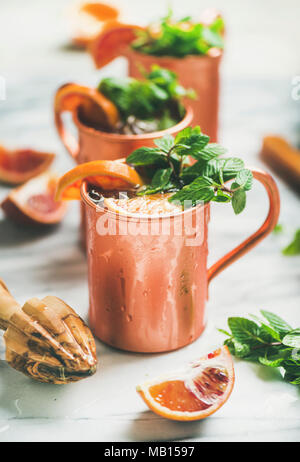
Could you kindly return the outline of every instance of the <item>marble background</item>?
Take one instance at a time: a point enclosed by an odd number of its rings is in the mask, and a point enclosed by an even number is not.
[[[148,411],[136,393],[135,386],[147,378],[178,366],[221,344],[224,337],[216,331],[217,327],[225,327],[228,316],[256,313],[263,308],[282,315],[295,327],[300,325],[300,257],[286,258],[281,255],[281,248],[288,243],[296,227],[300,227],[299,198],[278,178],[282,204],[280,221],[286,228],[281,236],[271,235],[253,251],[214,280],[210,288],[210,299],[207,306],[208,320],[206,331],[198,341],[180,351],[159,355],[142,355],[119,352],[97,341],[100,366],[97,374],[88,380],[64,387],[37,384],[11,369],[4,362],[4,347],[0,340],[0,441],[206,441],[300,441],[300,415],[299,388],[283,382],[278,371],[235,360],[236,384],[230,400],[217,414],[202,422],[182,424],[165,420]],[[220,140],[232,153],[243,157],[248,165],[261,166],[258,154],[263,136],[267,133],[282,134],[295,144],[299,143],[299,101],[293,101],[291,94],[293,77],[300,74],[299,52],[300,42],[298,23],[300,9],[298,0],[237,1],[233,0],[208,2],[188,0],[183,3],[177,0],[172,2],[178,14],[194,13],[209,5],[215,5],[223,10],[228,23],[228,42],[222,70],[221,118]],[[75,2],[56,0],[11,0],[0,4],[0,75],[6,79],[6,101],[0,101],[0,142],[10,146],[29,146],[56,152],[55,171],[64,172],[72,165],[57,136],[53,124],[52,103],[55,90],[62,83],[72,81],[94,86],[103,75],[126,73],[126,63],[119,59],[100,72],[95,70],[88,55],[69,50],[67,44],[70,29],[66,21],[68,8]],[[0,274],[20,303],[33,296],[56,295],[64,299],[86,319],[88,306],[85,258],[78,246],[78,209],[75,203],[60,228],[42,233],[16,227],[0,215]],[[228,206],[213,206],[210,228],[210,260],[211,264],[258,227],[267,212],[267,198],[261,186],[256,185],[249,195],[247,212],[236,218]],[[146,22],[162,13],[162,1],[119,0],[128,20]],[[9,189],[0,186],[0,199],[4,198]]]

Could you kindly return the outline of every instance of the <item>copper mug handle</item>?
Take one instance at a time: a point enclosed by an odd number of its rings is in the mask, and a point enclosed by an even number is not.
[[[70,154],[72,158],[76,161],[79,153],[79,144],[75,136],[72,135],[65,127],[64,122],[62,118],[62,113],[66,111],[73,113],[78,107],[80,103],[81,98],[77,96],[75,91],[73,96],[74,97],[70,96],[67,101],[63,101],[63,97],[64,91],[69,89],[73,86],[76,91],[77,84],[68,83],[63,85],[56,91],[54,103],[54,112],[55,124],[59,135],[63,143],[67,150]]]
[[[267,173],[258,169],[251,169],[254,178],[263,184],[266,190],[269,198],[269,211],[266,219],[259,229],[248,238],[220,259],[208,269],[208,284],[216,276],[226,268],[249,251],[268,235],[274,228],[279,218],[280,206],[280,198],[277,186],[273,178]]]
[[[110,126],[112,126],[119,120],[119,114],[117,109],[114,104],[103,95],[99,93],[97,89],[88,87],[74,83],[67,83],[59,88],[55,95],[54,108],[55,124],[59,135],[63,143],[74,160],[77,161],[80,149],[79,143],[75,137],[70,132],[66,130],[62,117],[62,113],[66,111],[71,113],[76,124],[76,115],[79,108],[87,115],[88,114],[91,122],[104,122]]]

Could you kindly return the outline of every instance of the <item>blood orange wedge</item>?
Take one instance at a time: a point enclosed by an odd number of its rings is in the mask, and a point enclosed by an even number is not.
[[[23,183],[46,170],[51,164],[55,158],[55,154],[41,152],[30,149],[8,150],[0,145],[0,181],[10,184],[18,185]]]
[[[199,420],[207,417],[211,415],[215,412],[226,402],[230,395],[234,384],[234,369],[232,359],[230,354],[228,348],[225,346],[190,364],[185,368],[176,372],[166,374],[156,379],[147,382],[142,385],[137,387],[137,390],[149,408],[156,413],[166,418],[181,421],[186,421]]]
[[[118,19],[119,11],[115,8],[109,5],[97,2],[87,2],[89,3],[84,3],[77,7],[71,15],[74,31],[73,43],[79,47],[86,47],[93,38],[99,33],[105,22]]]
[[[112,20],[117,18],[119,14],[119,11],[115,8],[110,5],[98,2],[87,2],[89,3],[85,3],[81,6],[80,11],[85,12],[92,16],[99,21],[105,21]]]
[[[11,191],[7,198],[2,202],[1,206],[5,214],[14,221],[21,224],[40,225],[51,225],[56,224],[61,221],[65,214],[66,210],[66,204],[61,202],[55,202],[54,197],[58,177],[52,173],[46,172],[32,179],[23,185]]]
[[[143,29],[142,27],[135,25],[123,24],[116,21],[107,22],[99,34],[91,43],[89,49],[97,67],[100,68],[111,62],[115,58],[122,55],[123,50],[133,41],[135,40],[137,36],[136,32]]]
[[[142,217],[145,216],[156,216],[173,215],[182,211],[182,207],[171,203],[168,200],[171,195],[170,193],[168,194],[157,194],[142,196],[138,196],[131,198],[122,197],[118,198],[110,197],[104,199],[104,206],[111,211],[124,215],[129,215]]]
[[[63,130],[61,117],[61,113],[65,111],[74,112],[80,108],[82,115],[86,121],[95,126],[98,126],[104,128],[113,128],[119,120],[119,113],[117,108],[113,103],[97,90],[95,89],[73,83],[68,83],[58,89],[55,96],[55,121],[59,131]]]
[[[83,180],[87,180],[94,185],[101,187],[101,189],[109,191],[112,190],[127,190],[143,184],[143,181],[136,171],[136,170],[131,167],[120,160],[116,161],[102,160],[98,160],[78,165],[61,177],[58,183],[56,194],[56,200],[80,200],[80,188]]]

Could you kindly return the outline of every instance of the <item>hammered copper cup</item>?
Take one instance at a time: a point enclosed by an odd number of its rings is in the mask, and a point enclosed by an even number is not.
[[[123,350],[152,353],[174,350],[189,344],[199,337],[205,326],[205,308],[209,283],[220,272],[251,249],[272,231],[278,220],[280,205],[279,193],[276,185],[271,176],[261,170],[252,170],[255,179],[261,182],[267,191],[270,203],[268,215],[265,221],[257,231],[208,269],[207,264],[208,245],[207,241],[210,204],[189,209],[176,215],[160,217],[134,218],[97,207],[88,196],[87,184],[83,183],[81,192],[87,218],[87,244],[90,305],[89,317],[92,330],[98,338],[110,345]],[[187,226],[183,226],[183,219],[187,219]]]
[[[150,147],[154,146],[154,140],[168,134],[175,135],[182,130],[191,124],[193,117],[193,111],[191,107],[187,105],[185,115],[181,121],[168,129],[145,134],[135,135],[130,135],[109,133],[95,129],[85,124],[80,117],[80,108],[71,112],[73,121],[76,127],[78,134],[78,139],[73,135],[65,125],[62,115],[62,111],[55,109],[55,122],[58,133],[64,145],[71,156],[77,164],[98,160],[115,160],[121,158],[125,158],[135,150],[146,145]],[[83,208],[81,206],[81,228],[82,242],[84,245],[85,239],[85,221]],[[57,94],[60,90],[61,89],[57,89]]]
[[[191,88],[195,90],[196,94],[196,100],[186,98],[185,102],[192,106],[194,114],[192,125],[200,125],[202,132],[209,136],[211,142],[216,142],[218,137],[219,82],[220,82],[219,71],[222,55],[222,51],[218,49],[212,49],[209,54],[200,56],[190,55],[182,58],[178,58],[166,56],[159,57],[138,52],[128,47],[123,54],[128,59],[128,72],[130,77],[141,78],[141,69],[150,72],[152,66],[155,64],[175,72],[178,76],[180,84],[187,88]]]

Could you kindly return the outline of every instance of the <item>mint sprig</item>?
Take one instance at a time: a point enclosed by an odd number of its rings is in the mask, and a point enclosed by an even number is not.
[[[102,79],[97,89],[115,104],[123,121],[126,121],[130,117],[134,117],[140,120],[151,120],[159,117],[159,130],[165,129],[176,124],[183,116],[185,112],[183,105],[181,103],[183,97],[194,97],[194,91],[185,88],[179,84],[177,74],[167,69],[154,65],[149,73],[145,73],[144,79],[124,78],[115,77]]]
[[[209,137],[201,132],[200,126],[186,128],[177,134],[175,138],[169,134],[164,137],[154,141],[156,147],[152,148],[144,147],[137,149],[127,158],[126,162],[136,167],[142,167],[145,175],[151,182],[139,190],[138,195],[152,194],[160,192],[174,192],[169,200],[178,202],[185,206],[194,206],[200,201],[206,203],[211,201],[224,203],[231,202],[234,211],[237,215],[242,212],[246,205],[246,192],[251,189],[253,177],[252,172],[244,167],[244,163],[242,159],[236,157],[220,158],[226,151],[223,147],[216,143],[209,143]],[[195,163],[191,166],[189,158],[196,159]],[[227,185],[229,180],[233,181],[231,186]]]
[[[300,328],[294,329],[285,321],[277,315],[268,311],[261,310],[262,319],[256,316],[252,316],[253,320],[242,317],[230,317],[228,320],[229,331],[220,328],[219,331],[228,337],[224,343],[229,349],[232,354],[243,359],[260,363],[266,366],[275,368],[281,367],[283,371],[285,380],[293,384],[300,385]]]
[[[132,47],[140,52],[156,56],[166,56],[183,57],[189,55],[200,55],[207,54],[212,47],[222,49],[224,44],[223,39],[224,23],[222,17],[217,17],[213,23],[209,25],[198,23],[192,23],[191,17],[185,17],[175,22],[172,11],[170,9],[168,15],[159,21],[155,28],[151,27],[137,33],[137,39],[133,42]],[[159,34],[156,33],[159,29]]]

